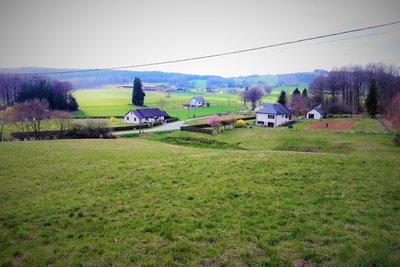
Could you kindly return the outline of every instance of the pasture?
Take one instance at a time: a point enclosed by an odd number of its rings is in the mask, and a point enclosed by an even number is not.
[[[108,140],[70,140],[0,143],[0,206],[0,265],[5,266],[17,265],[30,266],[56,265],[61,266],[129,266],[371,266],[398,266],[400,262],[400,212],[400,149],[393,146],[392,135],[377,132],[363,134],[346,132],[307,130],[305,121],[290,129],[285,128],[275,129],[259,128],[235,129],[213,136],[182,132],[176,132],[148,135],[144,138]],[[352,127],[371,127],[374,121],[362,122]]]
[[[169,94],[164,92],[146,92],[145,103],[146,107],[157,107],[166,110],[170,116],[178,117],[184,119],[214,114],[224,112],[240,110],[242,103],[238,94],[218,94],[190,91],[192,92],[173,92]],[[101,89],[92,89],[75,91],[74,94],[80,106],[81,111],[74,116],[124,116],[129,110],[137,108],[131,105],[130,106],[132,89],[123,89],[115,87]],[[188,110],[183,108],[183,104],[187,104],[193,96],[202,96],[211,103],[210,107],[201,108]]]
[[[239,94],[227,93],[219,94],[195,91],[173,92],[169,93],[161,92],[146,92],[145,103],[146,107],[157,107],[166,110],[172,116],[184,119],[240,110],[244,106]],[[79,90],[72,93],[78,102],[81,111],[75,114],[76,117],[93,116],[124,116],[129,110],[137,108],[131,105],[130,106],[132,89],[123,89],[116,86],[107,86],[107,88]],[[196,96],[202,96],[212,104],[207,108],[192,109],[188,110],[183,108],[182,104],[187,104],[190,99]],[[297,86],[281,86],[275,88],[270,95],[263,97],[262,102],[276,102],[281,90],[288,92],[288,96]],[[300,90],[308,86],[304,84],[298,86]]]

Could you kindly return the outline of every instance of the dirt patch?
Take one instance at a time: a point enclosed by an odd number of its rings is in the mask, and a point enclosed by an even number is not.
[[[154,134],[140,134],[139,136],[140,138],[144,138],[154,136]]]
[[[349,129],[357,122],[354,120],[320,120],[322,121],[318,121],[312,124],[307,127],[309,129],[328,130],[342,131],[345,130]]]

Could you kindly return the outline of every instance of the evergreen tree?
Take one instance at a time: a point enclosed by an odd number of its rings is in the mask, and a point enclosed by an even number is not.
[[[143,91],[143,86],[140,78],[137,77],[136,76],[133,84],[132,99],[132,104],[135,105],[139,106],[143,106],[144,102],[145,93]]]
[[[377,87],[375,79],[373,79],[369,89],[366,101],[366,107],[368,112],[371,117],[375,116],[377,113],[378,106],[377,99]]]
[[[278,99],[277,103],[279,103],[285,106],[286,106],[287,100],[286,96],[286,92],[285,91],[281,91],[280,95]]]
[[[296,88],[293,92],[293,96],[298,95],[300,95],[300,92],[298,88]]]
[[[302,91],[302,97],[304,98],[308,98],[308,92],[306,88]]]

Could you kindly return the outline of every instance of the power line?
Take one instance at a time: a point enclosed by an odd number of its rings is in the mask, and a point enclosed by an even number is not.
[[[400,21],[395,21],[393,22],[349,30],[333,33],[311,37],[284,42],[252,48],[220,53],[202,56],[173,60],[157,62],[125,66],[92,69],[76,70],[64,71],[48,72],[26,73],[18,73],[13,75],[46,75],[63,74],[76,73],[89,72],[102,71],[123,69],[144,67],[177,63],[218,57],[249,52],[282,46],[310,41],[320,39],[336,36],[357,32],[369,30],[388,26],[398,24],[400,23]]]

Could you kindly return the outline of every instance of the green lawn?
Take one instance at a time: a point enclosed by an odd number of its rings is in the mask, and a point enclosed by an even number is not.
[[[145,138],[107,140],[71,140],[0,143],[0,265],[41,266],[45,265],[70,266],[302,266],[400,266],[400,149],[393,146],[392,135],[374,133],[366,134],[303,130],[295,127],[294,129],[247,128],[228,131],[215,136],[178,132],[158,134]]]

